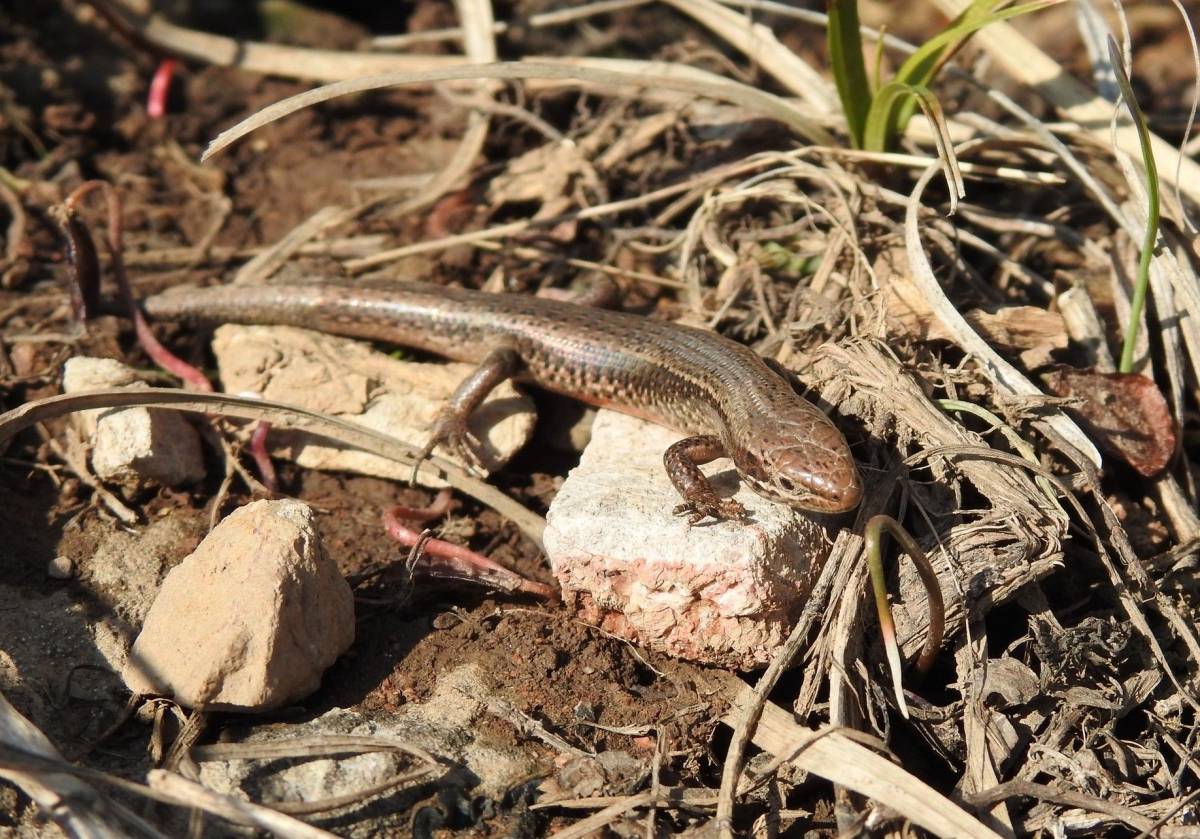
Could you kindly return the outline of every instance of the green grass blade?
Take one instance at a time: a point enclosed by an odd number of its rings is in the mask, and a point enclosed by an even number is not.
[[[858,148],[862,148],[864,130],[868,111],[873,100],[865,65],[857,8],[857,0],[827,0],[828,24],[828,47],[834,80],[853,145]]]
[[[918,87],[929,86],[942,67],[975,32],[991,24],[1034,12],[1062,2],[1062,0],[1036,0],[1006,9],[999,9],[1005,0],[976,0],[940,33],[924,43],[901,66],[893,80]],[[916,100],[905,100],[891,117],[887,149],[904,130],[917,108]]]
[[[889,132],[891,123],[898,108],[905,102],[915,102],[925,113],[934,132],[934,139],[949,189],[952,214],[957,208],[957,201],[965,195],[964,183],[940,103],[927,87],[911,85],[893,81],[880,90],[873,102],[868,116],[864,137],[864,148],[871,151],[884,151],[891,136]]]
[[[942,31],[925,42],[904,62],[894,78],[898,81],[920,85],[929,83],[943,64],[977,31],[991,24],[1040,10],[1058,4],[1062,0],[1036,0],[1006,9],[997,9],[1002,3],[995,0],[976,0]]]
[[[1160,212],[1159,180],[1148,127],[1136,99],[1129,79],[1125,72],[1119,47],[1110,35],[1108,41],[1110,58],[1121,93],[1138,133],[1147,181],[1146,188],[1148,199],[1146,231],[1141,251],[1138,270],[1121,357],[1118,369],[1123,373],[1131,373],[1137,334],[1148,291],[1150,266],[1158,236]]]
[[[889,131],[890,122],[900,103],[916,96],[916,86],[893,80],[879,90],[871,103],[865,122],[863,137],[863,148],[872,151],[887,151],[892,138]]]

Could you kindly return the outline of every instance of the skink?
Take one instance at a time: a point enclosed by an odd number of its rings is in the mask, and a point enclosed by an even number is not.
[[[339,335],[394,343],[480,365],[457,389],[432,432],[428,452],[439,442],[470,456],[473,444],[464,421],[494,386],[510,376],[591,404],[633,414],[691,435],[668,448],[663,457],[667,473],[685,502],[675,509],[695,523],[705,517],[741,519],[747,514],[739,502],[718,497],[698,465],[729,456],[740,476],[760,495],[804,510],[832,513],[854,509],[862,495],[862,481],[844,437],[823,412],[800,396],[751,349],[710,332],[633,315],[518,294],[491,294],[407,282],[386,288],[322,284],[283,286],[230,286],[170,291],[142,301],[151,318],[209,323],[231,322],[299,326]]]

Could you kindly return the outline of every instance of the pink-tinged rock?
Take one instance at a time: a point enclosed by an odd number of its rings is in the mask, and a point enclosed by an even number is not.
[[[185,485],[203,479],[205,472],[198,434],[181,412],[142,408],[100,409],[78,412],[75,421],[91,444],[91,465],[100,479],[132,489],[140,489],[149,479],[167,486]],[[113,388],[145,389],[149,386],[137,378],[136,372],[114,359],[75,357],[68,360],[64,366],[63,387],[67,393]]]
[[[184,706],[243,711],[265,711],[302,699],[317,688],[322,674],[354,640],[354,609],[351,589],[325,551],[314,528],[312,509],[299,501],[257,501],[232,512],[203,541],[194,552],[168,574],[129,655],[123,677],[131,692],[170,695]]]
[[[785,506],[765,500],[740,483],[728,459],[704,467],[721,496],[739,487],[733,496],[750,512],[750,523],[712,522],[691,526],[671,512],[680,500],[662,468],[662,452],[683,435],[612,411],[599,411],[578,468],[571,471],[548,511],[544,543],[565,601],[575,605],[583,619],[645,646],[683,658],[745,670],[765,665],[786,636],[830,550],[827,528]]]

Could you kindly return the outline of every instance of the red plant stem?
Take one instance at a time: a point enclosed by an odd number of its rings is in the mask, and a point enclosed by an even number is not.
[[[424,542],[425,571],[432,577],[466,580],[510,592],[519,591],[549,600],[557,596],[554,587],[526,579],[482,555],[461,546],[431,537]],[[403,507],[393,507],[383,512],[383,521],[387,534],[406,547],[413,547],[421,538],[421,534],[403,525],[397,517],[407,509]]]
[[[257,423],[251,436],[248,447],[257,469],[262,483],[272,493],[277,491],[278,483],[275,469],[266,448],[266,441],[271,428],[270,422],[263,420]]]
[[[148,93],[146,109],[148,116],[152,119],[162,118],[166,113],[168,96],[170,85],[177,63],[174,58],[166,58],[160,61],[152,78]]]
[[[121,199],[117,190],[105,181],[93,180],[80,185],[64,202],[69,212],[75,212],[78,206],[87,195],[98,189],[104,191],[108,207],[108,246],[111,256],[114,277],[120,294],[129,312],[139,344],[151,359],[162,368],[184,381],[192,390],[209,393],[214,391],[213,386],[201,371],[179,358],[164,347],[153,334],[133,295],[123,261],[123,228]]]

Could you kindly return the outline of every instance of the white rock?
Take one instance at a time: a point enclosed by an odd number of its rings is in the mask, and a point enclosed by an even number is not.
[[[292,404],[352,420],[418,447],[426,442],[430,425],[458,384],[475,368],[470,364],[404,362],[374,350],[365,343],[291,327],[224,325],[216,331],[212,345],[226,392],[255,392],[270,400]],[[470,428],[487,447],[485,463],[487,473],[501,466],[530,438],[536,418],[532,401],[506,383],[497,388],[471,417]],[[308,433],[278,429],[269,436],[273,454],[291,459],[305,468],[345,471],[407,481],[412,469],[365,452],[333,447]],[[431,486],[443,484],[423,476],[421,482]],[[439,454],[458,460],[446,452],[438,449]]]
[[[69,359],[65,362],[63,370],[63,390],[68,393],[110,388],[124,387],[142,383],[135,371],[115,359],[78,356]],[[89,437],[95,433],[97,419],[107,412],[106,408],[78,412],[71,415]]]
[[[353,593],[324,549],[314,529],[312,510],[299,501],[256,501],[237,510],[221,522],[189,557],[169,572],[129,655],[123,677],[131,692],[168,694],[185,706],[247,711],[269,710],[303,698],[318,687],[321,675],[354,639]]]
[[[680,501],[663,468],[662,456],[667,447],[684,435],[621,414],[601,409],[594,422],[592,440],[549,507],[544,545],[566,602],[573,603],[584,619],[643,645],[688,659],[747,670],[765,664],[785,637],[830,549],[830,537],[823,525],[782,505],[770,502],[742,485],[733,496],[750,511],[750,523],[712,522],[692,526],[671,512]],[[720,460],[704,469],[723,496],[738,482],[729,460]]]
[[[47,567],[47,574],[50,578],[62,580],[70,579],[74,574],[74,564],[69,557],[59,555],[51,560]]]
[[[140,487],[148,479],[169,486],[185,485],[202,479],[205,473],[198,434],[179,411],[138,408],[115,409],[101,409],[79,412],[76,421],[92,444],[91,460],[93,471],[103,480],[134,488]],[[133,370],[112,359],[76,357],[65,362],[63,381],[64,391],[68,393],[111,388],[145,389],[149,386],[138,379]]]

